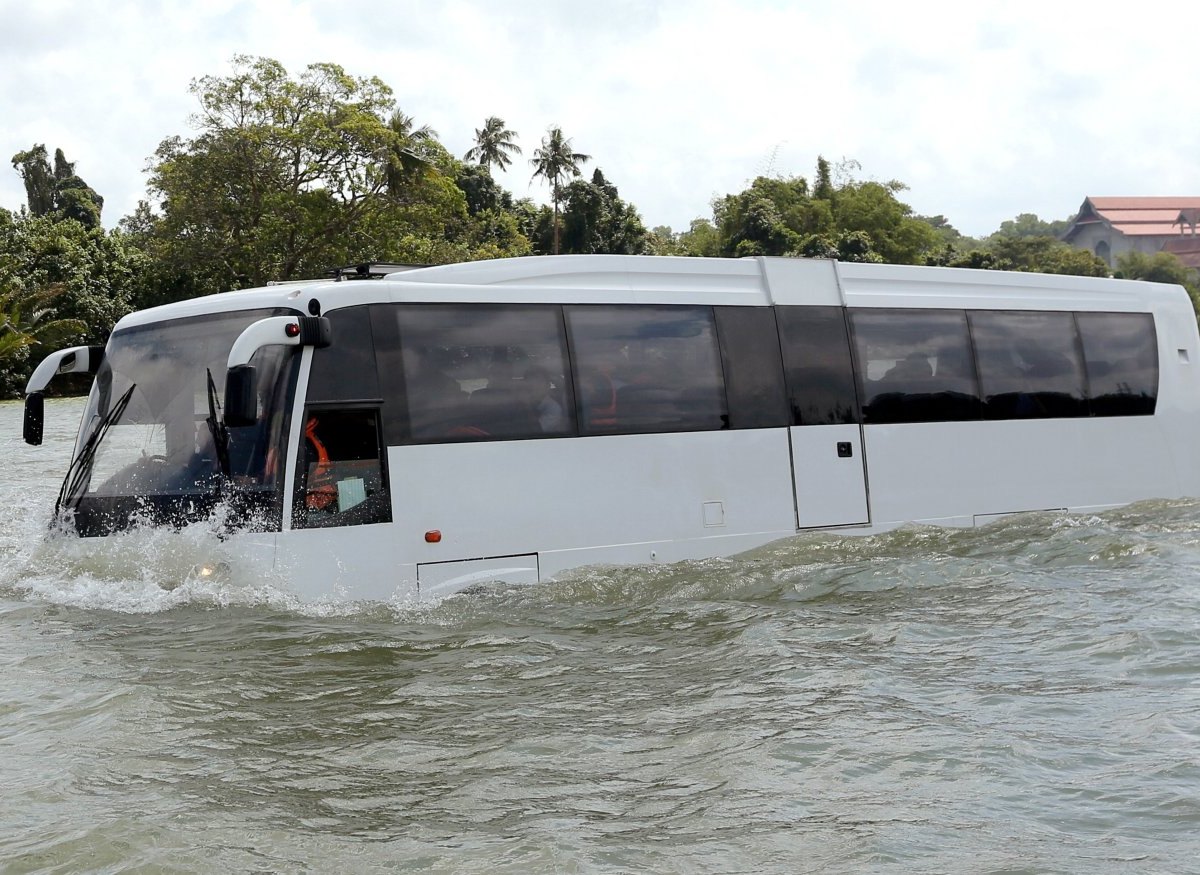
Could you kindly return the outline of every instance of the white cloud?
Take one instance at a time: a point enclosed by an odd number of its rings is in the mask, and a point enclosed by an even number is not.
[[[1159,4],[1143,20],[1110,17],[1101,6],[1017,2],[982,10],[963,4],[861,2],[821,8],[787,2],[517,2],[385,0],[333,3],[290,0],[84,4],[0,0],[0,49],[7,62],[0,70],[0,150],[6,157],[37,142],[64,149],[83,177],[106,197],[105,221],[112,225],[145,194],[145,163],[162,137],[188,133],[187,118],[196,106],[187,84],[195,77],[226,72],[236,52],[275,57],[294,71],[314,61],[335,61],[356,75],[377,75],[392,86],[403,109],[438,130],[446,146],[461,156],[486,116],[500,115],[518,132],[527,159],[549,125],[558,123],[653,224],[685,227],[692,218],[708,216],[711,197],[738,190],[759,172],[810,175],[816,156],[857,158],[869,177],[905,181],[908,201],[921,213],[942,213],[966,233],[985,234],[1021,211],[1058,219],[1073,211],[1087,194],[1200,194],[1200,121],[1192,109],[1191,40],[1200,16],[1190,4]],[[528,161],[520,159],[502,180],[518,196],[546,197],[542,186],[530,185]],[[0,205],[15,209],[25,198],[15,171],[0,172]]]

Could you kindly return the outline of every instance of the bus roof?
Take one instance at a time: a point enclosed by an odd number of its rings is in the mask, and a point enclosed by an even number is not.
[[[559,255],[491,260],[412,269],[374,280],[349,282],[304,280],[203,297],[157,307],[124,316],[117,328],[206,314],[252,309],[290,308],[304,313],[314,298],[325,312],[359,304],[410,301],[497,303],[617,303],[739,305],[844,305],[852,307],[901,307],[1139,311],[1149,311],[1159,302],[1186,300],[1186,293],[1178,286],[1114,279],[920,266],[848,263],[817,259],[762,257],[735,259],[610,255]]]

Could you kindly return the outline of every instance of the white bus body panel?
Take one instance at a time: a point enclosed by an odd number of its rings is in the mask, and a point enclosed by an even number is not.
[[[817,259],[759,258],[765,285],[774,304],[783,305],[806,305],[839,306],[843,304],[837,269],[837,261]]]
[[[418,592],[422,599],[438,598],[455,593],[476,584],[487,582],[501,582],[511,584],[534,584],[540,581],[538,557],[535,553],[518,556],[510,556],[482,559],[421,564],[417,566],[417,578]]]
[[[541,578],[588,563],[642,563],[729,554],[795,533],[792,489],[788,477],[787,429],[748,430],[392,447],[389,454],[395,537],[408,563],[420,564],[538,553]],[[440,531],[440,543],[426,543],[425,532]]]
[[[1180,494],[1177,476],[1163,437],[1152,417],[1117,417],[1105,419],[1010,420],[864,426],[865,439],[871,482],[873,522],[884,528],[910,522],[972,526],[974,516],[1057,509],[1094,510],[1154,496],[1171,498]]]
[[[335,600],[341,602],[368,600],[406,602],[415,600],[417,593],[415,565],[406,564],[400,551],[397,532],[392,523],[293,530],[280,533],[275,570],[300,597],[307,601]]]

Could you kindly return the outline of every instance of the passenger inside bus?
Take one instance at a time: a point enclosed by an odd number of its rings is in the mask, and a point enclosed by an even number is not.
[[[537,419],[538,426],[543,433],[558,434],[566,430],[569,424],[562,398],[561,393],[546,369],[535,366],[526,371],[522,382]]]
[[[933,377],[933,369],[928,357],[924,352],[914,351],[907,354],[904,358],[897,361],[882,377],[883,386],[903,386],[905,391],[912,391],[909,387],[927,380]],[[885,391],[898,391],[895,389],[885,389]]]
[[[411,429],[415,438],[445,436],[455,425],[467,396],[458,380],[446,373],[449,365],[448,351],[438,347],[425,347],[405,346],[402,352],[405,385]]]

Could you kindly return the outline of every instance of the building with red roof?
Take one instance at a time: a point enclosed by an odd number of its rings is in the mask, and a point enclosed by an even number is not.
[[[1200,236],[1196,233],[1200,220],[1200,197],[1087,197],[1078,214],[1062,237],[1066,243],[1093,252],[1111,266],[1115,266],[1117,257],[1124,252],[1135,251],[1152,254],[1162,251],[1171,252],[1190,268],[1200,270]]]

